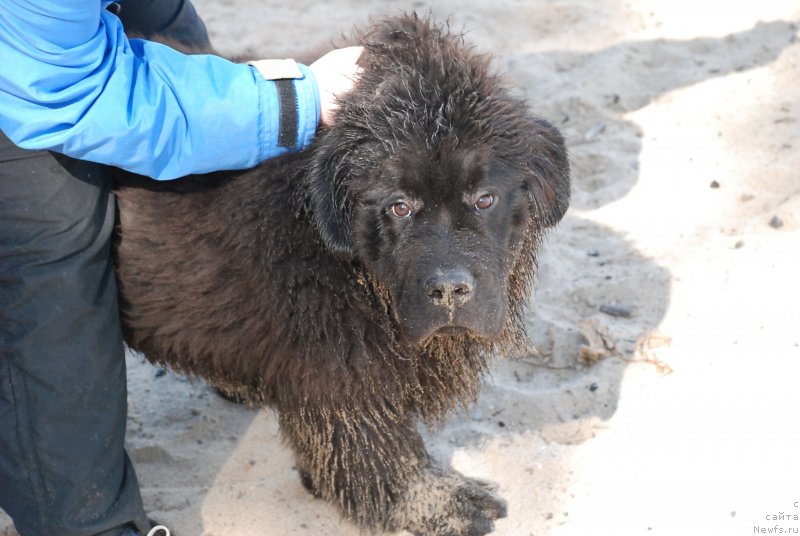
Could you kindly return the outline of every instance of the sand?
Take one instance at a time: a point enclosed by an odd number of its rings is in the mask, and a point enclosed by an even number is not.
[[[795,1],[546,0],[471,2],[296,1],[277,7],[252,0],[195,0],[220,51],[283,57],[330,39],[372,16],[414,9],[446,17],[483,51],[491,51],[533,110],[561,127],[570,148],[574,182],[572,207],[545,246],[528,322],[535,346],[529,358],[516,362],[498,360],[474,410],[452,416],[443,430],[429,431],[431,451],[465,474],[495,481],[509,505],[508,517],[497,522],[495,535],[680,535],[709,534],[800,533],[800,118],[800,5]],[[206,385],[158,370],[132,354],[128,359],[130,382],[129,450],[137,468],[147,509],[180,536],[359,535],[333,508],[304,492],[271,411],[242,408],[216,397]],[[0,536],[16,535],[7,517],[0,516]]]

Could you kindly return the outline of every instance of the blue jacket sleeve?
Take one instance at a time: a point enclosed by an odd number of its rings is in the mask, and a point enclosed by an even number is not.
[[[301,66],[304,77],[293,81],[297,96],[298,134],[296,147],[286,149],[278,145],[279,121],[279,96],[274,82],[264,80],[254,68],[209,55],[185,55],[157,43],[126,38],[119,20],[103,8],[110,2],[95,0],[2,0],[0,7],[0,129],[22,148],[54,150],[76,158],[108,164],[158,179],[170,179],[196,173],[247,168],[288,151],[301,149],[312,140],[319,119],[319,97],[315,79],[308,68]]]

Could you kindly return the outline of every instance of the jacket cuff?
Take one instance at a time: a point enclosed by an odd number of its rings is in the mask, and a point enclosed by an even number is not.
[[[298,64],[298,66],[305,77],[293,81],[295,86],[300,111],[298,119],[298,150],[302,149],[310,145],[313,140],[319,124],[320,116],[320,98],[319,91],[316,79],[310,68],[304,65]]]
[[[302,150],[312,142],[318,126],[320,113],[319,94],[316,80],[310,69],[304,65],[296,64],[300,76],[291,78],[265,79],[263,71],[253,65],[253,73],[259,89],[260,145],[259,161],[276,157],[286,153]]]

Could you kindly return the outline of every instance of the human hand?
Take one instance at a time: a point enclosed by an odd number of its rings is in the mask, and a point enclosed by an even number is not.
[[[320,124],[329,125],[333,123],[338,106],[337,98],[352,89],[363,69],[356,64],[363,51],[363,46],[352,46],[331,51],[324,55],[309,66],[317,81],[320,98]]]

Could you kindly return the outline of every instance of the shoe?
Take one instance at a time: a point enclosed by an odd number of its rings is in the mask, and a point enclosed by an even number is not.
[[[150,520],[150,524],[151,528],[148,532],[141,532],[134,528],[130,528],[121,535],[124,536],[172,536],[170,530],[166,527]]]

